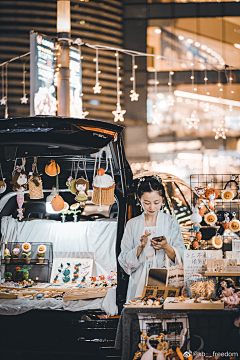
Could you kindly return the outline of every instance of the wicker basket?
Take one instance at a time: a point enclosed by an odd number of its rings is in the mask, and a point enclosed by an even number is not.
[[[41,199],[43,198],[42,181],[40,177],[31,175],[28,181],[29,187],[29,191],[30,199]],[[39,184],[39,186],[36,186],[33,180],[34,177],[38,182]]]
[[[102,188],[94,187],[93,185],[93,193],[92,202],[95,204],[100,205],[100,190],[101,192],[101,205],[111,205],[115,202],[114,195],[115,184],[114,184],[110,187],[106,188]]]

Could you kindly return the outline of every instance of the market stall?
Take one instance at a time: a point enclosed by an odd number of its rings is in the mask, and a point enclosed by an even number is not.
[[[116,315],[118,311],[116,298],[117,268],[116,254],[119,250],[126,214],[126,175],[132,177],[125,158],[121,137],[122,127],[97,121],[49,117],[36,117],[24,119],[8,119],[8,129],[1,123],[0,134],[1,142],[1,196],[0,200],[1,232],[1,262],[0,315],[17,315],[35,309],[57,309],[73,311],[82,311],[88,309],[100,309],[109,315]]]
[[[237,175],[192,175],[191,180],[192,200],[191,204],[192,212],[188,228],[183,229],[189,233],[189,237],[184,239],[186,248],[184,253],[182,262],[175,247],[175,264],[170,267],[166,257],[165,266],[157,268],[153,266],[149,268],[144,289],[141,294],[136,292],[136,296],[127,300],[122,311],[115,342],[115,348],[122,351],[122,359],[152,359],[154,355],[159,359],[180,359],[187,358],[192,359],[223,358],[235,358],[239,356],[240,348],[239,326],[240,322],[240,287],[239,280],[240,276],[239,201],[239,181]],[[181,189],[173,195],[179,206],[183,207],[179,196]],[[129,265],[125,255],[121,259],[123,266]],[[171,242],[171,233],[164,229],[164,234]],[[143,183],[150,181],[145,174],[146,179],[140,180],[138,187]],[[141,261],[133,263],[133,268],[141,266]],[[182,211],[178,216],[186,216],[186,212]],[[126,268],[130,276],[131,271]],[[152,199],[158,198],[156,194]]]

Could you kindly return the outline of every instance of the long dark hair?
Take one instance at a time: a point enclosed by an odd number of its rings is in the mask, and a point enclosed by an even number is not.
[[[137,195],[139,200],[140,200],[143,194],[147,192],[150,192],[157,191],[161,197],[165,198],[165,191],[161,178],[155,175],[151,176],[146,176],[140,179],[139,182],[137,190]]]

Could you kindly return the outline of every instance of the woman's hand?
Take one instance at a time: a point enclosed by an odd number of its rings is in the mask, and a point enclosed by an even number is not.
[[[137,253],[137,259],[146,245],[148,241],[148,236],[152,233],[148,233],[148,232],[147,228],[145,231],[145,235],[142,235],[140,239],[141,245],[138,246]]]
[[[168,243],[165,236],[162,236],[162,238],[163,238],[161,242],[158,242],[154,240],[151,240],[151,244],[152,246],[155,250],[159,250],[163,249],[169,258],[173,261],[175,260],[175,251],[172,246]]]
[[[162,240],[163,241],[159,242],[155,240],[151,240],[151,244],[154,249],[157,250],[161,250],[161,249],[165,250],[166,246],[167,248],[168,243],[165,236],[162,236]]]
[[[148,241],[148,236],[152,234],[147,232],[149,231],[146,229],[145,231],[145,235],[142,235],[140,239],[141,245],[143,249],[146,245]]]

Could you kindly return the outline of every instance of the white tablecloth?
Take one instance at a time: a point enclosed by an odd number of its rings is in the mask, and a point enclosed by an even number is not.
[[[71,222],[62,223],[58,221],[42,219],[20,222],[10,216],[8,217],[3,217],[1,223],[2,243],[6,241],[9,242],[53,242],[53,258],[90,258],[94,259],[92,276],[107,275],[112,271],[116,272],[116,256],[115,252],[116,238],[117,222],[109,221],[83,221],[75,223]]]
[[[116,288],[110,288],[105,298],[101,298],[84,300],[77,300],[64,302],[62,299],[58,300],[54,299],[43,299],[39,300],[19,299],[0,299],[0,315],[18,315],[26,312],[32,310],[62,310],[75,312],[85,310],[101,309],[101,310],[105,311],[108,316],[113,316],[117,314],[118,310],[116,304]]]

